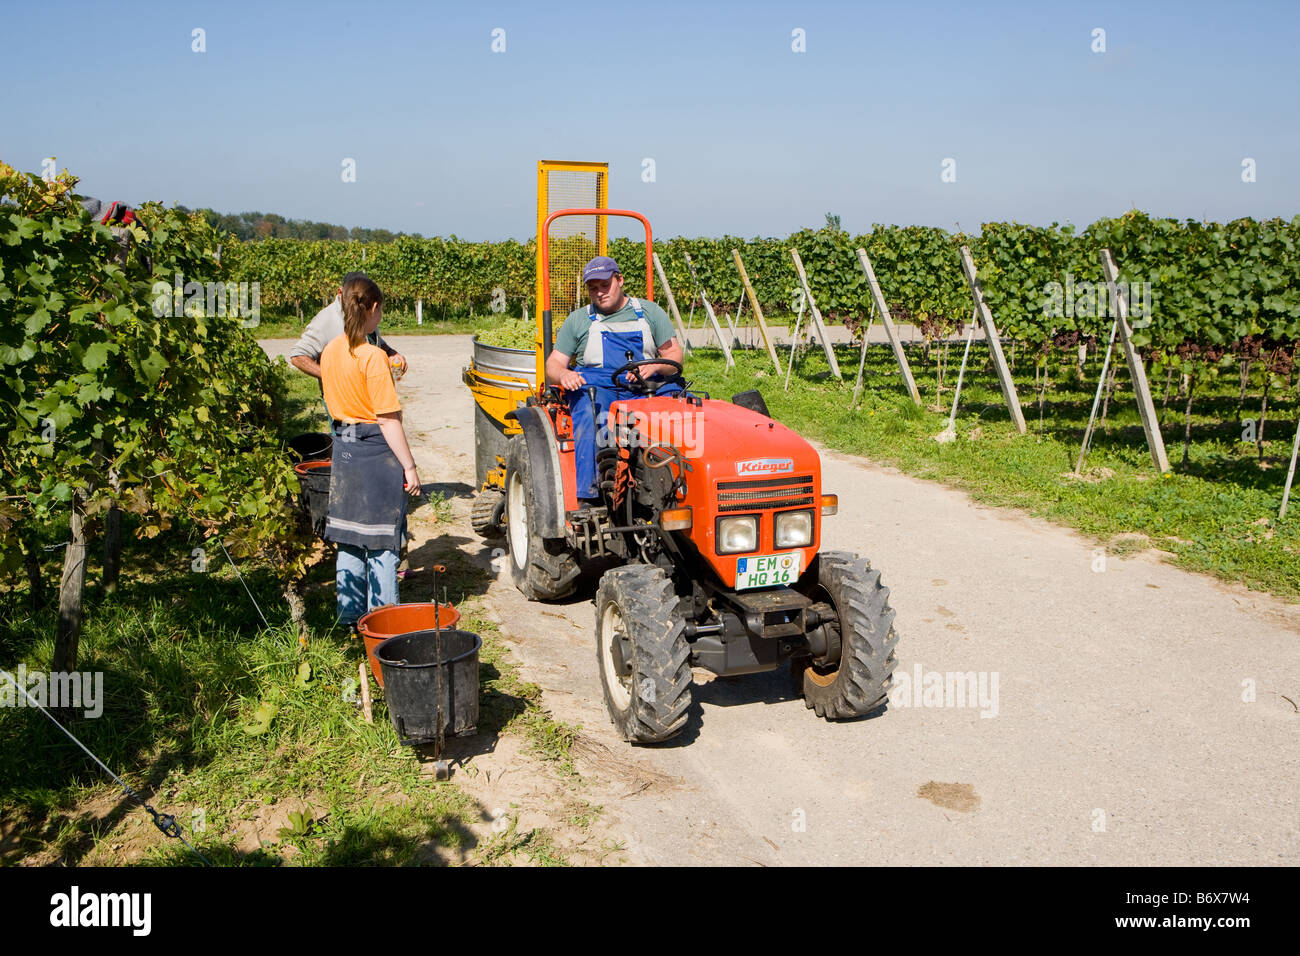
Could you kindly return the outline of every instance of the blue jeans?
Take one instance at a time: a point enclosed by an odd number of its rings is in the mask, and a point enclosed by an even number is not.
[[[399,552],[392,550],[372,550],[353,545],[339,543],[336,570],[337,610],[339,622],[346,628],[354,626],[361,616],[375,608],[399,602],[397,570],[399,562]]]

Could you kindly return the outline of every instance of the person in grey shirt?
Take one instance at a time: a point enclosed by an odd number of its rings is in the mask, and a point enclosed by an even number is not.
[[[321,354],[328,343],[344,333],[343,311],[340,298],[337,293],[335,299],[327,306],[316,314],[304,330],[302,335],[289,352],[288,361],[301,371],[321,381],[321,372],[319,362]],[[374,332],[369,340],[386,352],[391,359],[398,359],[398,374],[404,374],[407,369],[407,360]],[[344,276],[340,287],[355,277],[369,278],[362,272],[351,272]]]

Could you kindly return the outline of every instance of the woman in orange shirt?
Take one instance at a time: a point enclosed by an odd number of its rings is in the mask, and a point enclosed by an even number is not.
[[[338,544],[336,575],[338,617],[345,627],[354,627],[360,617],[374,608],[398,602],[397,569],[405,524],[407,495],[419,495],[420,482],[402,424],[402,417],[388,357],[381,349],[365,341],[382,320],[383,293],[369,277],[359,276],[346,281],[341,291],[345,333],[327,344],[319,361],[325,402],[335,418],[329,509],[324,536]]]

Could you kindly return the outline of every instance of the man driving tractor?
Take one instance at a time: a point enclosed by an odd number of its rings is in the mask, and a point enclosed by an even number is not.
[[[582,274],[592,305],[567,315],[552,346],[551,224],[565,215],[637,218],[644,227],[647,279],[654,269],[649,220],[630,210],[578,207],[550,211],[538,230],[539,359],[546,358],[536,393],[506,414],[520,429],[506,442],[501,488],[511,578],[528,600],[558,600],[572,593],[590,560],[615,562],[601,573],[595,601],[597,658],[606,706],[617,732],[628,742],[655,743],[671,739],[687,725],[695,667],[723,677],[767,672],[788,664],[799,680],[806,705],[828,721],[864,716],[883,710],[896,664],[894,614],[879,572],[859,555],[824,548],[822,519],[838,511],[838,497],[823,492],[820,456],[810,443],[770,416],[757,392],[736,394],[730,401],[689,393],[680,379],[682,350],[662,309],[625,296],[623,278],[615,260],[602,256],[588,262]],[[608,415],[613,427],[597,429]],[[697,440],[707,430],[707,449]]]
[[[603,426],[612,402],[648,397],[641,390],[629,388],[638,374],[652,385],[662,383],[657,394],[668,394],[681,390],[680,377],[675,377],[683,357],[682,347],[676,340],[670,318],[657,304],[628,297],[623,291],[624,279],[614,258],[599,255],[586,264],[582,277],[592,305],[572,311],[563,322],[546,363],[546,382],[564,388],[573,419],[577,497],[589,499],[598,497],[596,466],[598,429]],[[647,365],[615,382],[612,375],[630,362],[658,358],[678,365]]]

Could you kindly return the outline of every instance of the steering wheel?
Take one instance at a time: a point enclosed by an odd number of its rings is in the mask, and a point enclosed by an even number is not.
[[[676,369],[675,375],[679,375],[684,371],[681,363],[671,360],[659,358],[628,362],[611,374],[611,380],[615,388],[622,388],[648,396],[654,396],[662,386],[668,383],[653,384],[647,381],[640,372],[642,366],[666,365]],[[622,375],[630,372],[634,381],[630,383],[623,380]]]

